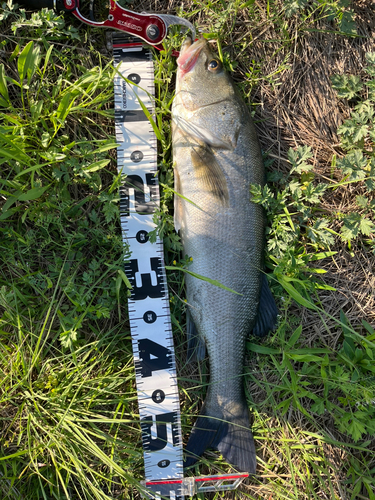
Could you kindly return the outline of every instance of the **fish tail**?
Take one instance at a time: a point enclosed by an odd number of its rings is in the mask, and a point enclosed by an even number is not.
[[[247,407],[244,403],[240,413],[236,412],[236,417],[233,413],[224,411],[222,418],[211,416],[207,410],[199,416],[192,430],[186,449],[186,459],[184,463],[184,467],[188,467],[194,464],[198,458],[206,449],[211,447],[217,449],[223,456],[226,461],[240,471],[247,472],[251,474],[255,474],[256,468],[256,456],[254,440],[250,429],[249,412]]]

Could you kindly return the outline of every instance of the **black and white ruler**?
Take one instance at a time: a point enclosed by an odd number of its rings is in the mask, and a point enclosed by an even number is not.
[[[158,237],[156,243],[150,243],[148,233],[155,228],[153,213],[159,206],[159,190],[157,176],[157,146],[155,134],[136,96],[152,114],[154,106],[154,71],[151,51],[129,35],[113,34],[114,61],[118,72],[114,80],[116,139],[120,145],[117,150],[118,171],[128,175],[120,191],[120,210],[123,239],[131,251],[131,258],[125,265],[125,272],[132,286],[131,295],[128,303],[134,358],[143,443],[146,480],[179,479],[183,477],[182,442],[180,422],[180,411],[168,294],[163,255],[163,245]],[[182,499],[177,488],[169,498]]]
[[[127,176],[120,190],[120,212],[123,241],[130,248],[131,258],[125,265],[125,272],[132,286],[128,307],[132,340],[144,454],[145,478],[142,482],[147,498],[156,499],[184,500],[185,495],[191,496],[200,492],[233,490],[247,477],[248,473],[183,478],[182,439],[179,399],[168,295],[162,243],[158,237],[156,243],[150,243],[148,233],[156,228],[152,217],[160,203],[157,175],[157,143],[153,129],[140,104],[139,99],[152,115],[154,108],[154,71],[151,51],[143,47],[141,40],[116,32],[113,36],[113,52],[117,73],[114,80],[116,141],[120,144],[117,150],[118,171]]]

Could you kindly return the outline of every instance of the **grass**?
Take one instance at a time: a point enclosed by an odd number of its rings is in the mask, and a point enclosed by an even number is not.
[[[246,385],[258,455],[258,474],[236,492],[207,494],[198,498],[336,499],[375,499],[375,422],[374,366],[375,344],[373,200],[373,57],[365,54],[375,51],[371,30],[371,7],[357,3],[352,10],[342,2],[262,1],[186,2],[183,11],[177,2],[136,5],[137,10],[173,10],[191,20],[218,42],[219,52],[252,109],[269,174],[268,189],[251,188],[254,200],[264,205],[269,217],[266,260],[272,289],[280,307],[280,326],[262,343],[250,338],[247,344]],[[111,54],[105,51],[105,33],[45,11],[33,15],[17,10],[11,2],[2,4],[0,16],[2,22],[0,88],[0,233],[0,496],[5,500],[139,498],[139,482],[143,477],[143,459],[126,302],[128,291],[122,264],[128,253],[122,246],[118,210],[118,188],[121,183],[115,161]],[[208,365],[186,364],[184,274],[175,269],[187,265],[178,237],[173,231],[173,181],[169,108],[173,97],[175,63],[170,53],[182,40],[173,30],[162,53],[157,52],[155,62],[157,123],[159,131],[159,176],[163,194],[157,225],[165,243],[180,389],[183,431],[185,440],[203,401],[209,373]],[[201,474],[231,471],[218,454],[208,451],[192,473]]]

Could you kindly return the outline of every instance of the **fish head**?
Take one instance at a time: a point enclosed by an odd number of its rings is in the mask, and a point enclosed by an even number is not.
[[[176,88],[178,99],[185,109],[189,111],[193,111],[199,108],[221,102],[229,99],[233,96],[234,92],[230,77],[225,70],[220,59],[211,49],[208,42],[202,37],[194,42],[188,36],[181,48],[180,54],[177,60],[178,67]]]

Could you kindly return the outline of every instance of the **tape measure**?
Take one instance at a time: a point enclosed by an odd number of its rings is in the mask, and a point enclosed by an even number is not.
[[[120,189],[120,218],[124,244],[129,247],[131,258],[125,265],[125,272],[132,286],[128,307],[135,367],[138,399],[144,453],[145,481],[140,482],[145,488],[144,495],[151,499],[184,500],[185,495],[191,496],[200,492],[234,490],[250,474],[246,473],[183,478],[181,421],[176,369],[162,241],[158,237],[155,243],[150,243],[148,233],[156,228],[152,215],[160,204],[159,190],[157,178],[157,142],[153,129],[140,104],[139,99],[152,115],[154,108],[154,71],[151,51],[142,47],[142,41],[129,35],[113,33],[113,52],[117,73],[114,80],[115,98],[115,118],[116,140],[120,145],[117,150],[118,171],[127,175],[124,183]]]
[[[124,185],[120,188],[120,214],[123,240],[131,252],[131,258],[125,265],[125,272],[132,286],[131,295],[128,305],[133,348],[144,454],[145,480],[155,480],[171,478],[183,478],[182,441],[180,422],[180,410],[168,294],[163,254],[163,244],[158,237],[156,243],[150,243],[148,233],[155,228],[152,215],[159,206],[159,190],[157,178],[157,141],[151,125],[136,96],[152,114],[154,106],[154,70],[151,52],[134,38],[121,34],[113,34],[114,60],[118,74],[114,77],[116,141],[120,144],[117,150],[118,171],[127,174]],[[176,490],[173,496],[177,500],[184,498]]]

